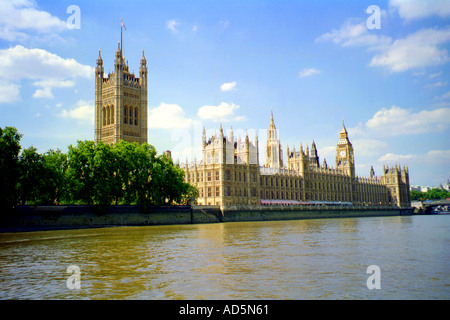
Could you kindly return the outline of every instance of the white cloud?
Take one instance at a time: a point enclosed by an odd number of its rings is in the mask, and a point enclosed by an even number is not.
[[[435,97],[435,99],[449,99],[450,97],[450,91],[447,92],[443,94],[439,97]]]
[[[42,88],[41,89],[37,89],[33,95],[33,98],[54,98],[52,91],[52,88],[63,88],[72,87],[76,84],[73,81],[69,80],[47,79],[45,80],[37,81],[33,83],[33,86],[37,86]]]
[[[342,45],[343,47],[354,46],[366,46],[372,49],[378,48],[382,48],[389,44],[393,41],[390,37],[379,35],[369,33],[365,22],[356,24],[348,21],[338,29],[333,29],[332,31],[321,36],[316,39],[316,42],[331,41],[336,44]]]
[[[381,162],[394,163],[398,163],[407,162],[407,161],[412,159],[414,155],[410,154],[404,155],[389,153],[387,153],[379,158],[378,161]]]
[[[222,92],[223,91],[230,91],[234,89],[236,85],[236,82],[229,82],[231,83],[226,83],[222,84],[220,88]]]
[[[450,57],[447,50],[438,48],[438,45],[446,43],[450,41],[450,28],[445,29],[422,29],[402,39],[395,40],[389,47],[373,57],[369,66],[378,66],[385,67],[392,72],[400,72],[416,68],[421,68],[440,65],[450,61]]]
[[[442,132],[449,128],[450,124],[447,119],[450,119],[450,108],[442,108],[431,110],[424,110],[414,113],[406,109],[401,108],[397,106],[392,106],[390,109],[384,108],[375,113],[373,117],[367,121],[365,125],[360,124],[359,126],[351,130],[352,132],[360,134],[377,134],[380,136],[392,136],[408,134],[416,134],[430,132]]]
[[[160,105],[154,108],[149,110],[148,120],[148,124],[149,128],[163,129],[184,128],[189,128],[193,123],[193,119],[186,118],[184,110],[178,104],[173,104],[161,103]]]
[[[442,73],[442,71],[440,72],[434,73],[429,75],[430,80],[431,79],[439,77]]]
[[[201,119],[206,120],[212,120],[218,122],[222,122],[239,121],[244,120],[244,116],[234,116],[234,112],[241,107],[232,103],[231,104],[223,102],[216,106],[203,106],[199,108],[197,114]]]
[[[378,161],[384,163],[403,163],[425,165],[446,165],[450,164],[450,150],[431,150],[424,154],[408,154],[404,155],[400,154],[387,153],[379,158]]]
[[[356,23],[346,22],[338,29],[336,29],[317,38],[315,42],[330,41],[336,44],[344,47],[357,46],[367,47],[368,50],[378,52],[372,58],[368,66],[375,67],[383,67],[392,72],[403,72],[411,69],[429,67],[444,64],[450,61],[450,56],[447,50],[437,47],[450,41],[450,28],[439,29],[433,28],[421,29],[400,39],[394,41],[391,37],[370,33],[364,23]]]
[[[9,79],[19,80],[23,78],[37,80],[60,79],[71,78],[80,77],[89,78],[94,76],[94,68],[78,63],[76,60],[68,58],[66,59],[42,49],[29,49],[17,44],[15,47],[0,50],[0,76]]]
[[[41,89],[37,89],[34,93],[32,97],[35,98],[54,98],[53,94],[51,90],[51,87],[45,87]]]
[[[301,71],[300,70],[299,76],[300,78],[307,77],[311,76],[315,74],[319,74],[320,72],[319,70],[312,68],[306,68]]]
[[[166,27],[172,31],[174,33],[178,33],[178,31],[177,27],[180,23],[178,22],[174,19],[170,20],[169,19],[166,23]]]
[[[90,122],[90,124],[94,124],[95,118],[95,108],[94,103],[81,100],[79,100],[73,108],[69,110],[63,109],[59,115],[60,116],[64,118],[75,119],[80,121],[81,123],[86,122]]]
[[[94,68],[79,63],[73,59],[66,59],[42,49],[29,49],[17,44],[15,47],[0,50],[0,80],[7,81],[35,80],[32,86],[40,87],[34,92],[33,97],[38,98],[53,98],[52,88],[66,88],[75,86],[73,79],[78,77],[87,78],[93,77],[94,72]],[[19,86],[15,85],[15,89],[13,93],[17,93]]]
[[[45,11],[37,9],[34,1],[22,0],[0,0],[0,38],[10,41],[23,40],[29,38],[30,34],[26,32],[37,32],[38,34],[47,33],[57,33],[68,29],[67,23]]]
[[[390,9],[397,10],[400,17],[406,20],[409,20],[425,18],[433,16],[438,16],[444,18],[450,16],[450,2],[447,0],[434,0],[430,1],[418,0],[390,0],[389,5]]]
[[[427,87],[442,87],[447,86],[448,82],[447,81],[441,82],[443,81],[439,81],[437,82],[436,82],[432,84],[428,84]]]
[[[359,156],[375,156],[381,154],[388,146],[386,142],[381,140],[373,139],[357,139],[352,141],[354,148],[355,152]]]
[[[47,80],[42,80],[34,82],[33,84],[34,86],[43,87],[59,87],[57,88],[71,87],[75,86],[75,83],[74,82],[70,80],[50,79],[45,79]]]
[[[20,86],[16,84],[8,82],[9,81],[0,80],[0,103],[13,103],[21,100],[20,97]]]

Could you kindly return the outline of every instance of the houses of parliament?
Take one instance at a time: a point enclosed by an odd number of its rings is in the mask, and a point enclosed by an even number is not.
[[[383,166],[382,175],[376,176],[372,166],[368,177],[360,177],[355,174],[354,150],[343,122],[337,143],[334,167],[328,165],[326,160],[320,161],[315,142],[304,148],[301,143],[298,149],[294,147],[286,149],[284,158],[273,115],[271,111],[266,147],[263,150],[265,157],[264,164],[259,163],[259,147],[257,134],[251,141],[247,133],[244,139],[234,137],[233,128],[225,135],[222,125],[218,133],[208,137],[204,128],[202,140],[202,160],[181,165],[185,172],[185,180],[198,188],[199,194],[196,200],[199,205],[236,206],[324,204],[345,204],[354,205],[411,207],[408,168],[397,165],[390,167]],[[142,144],[148,142],[147,115],[148,75],[146,58],[143,53],[140,63],[139,78],[129,72],[128,64],[125,60],[119,43],[114,62],[114,72],[105,77],[101,55],[97,58],[95,85],[95,141],[114,144],[121,140]]]

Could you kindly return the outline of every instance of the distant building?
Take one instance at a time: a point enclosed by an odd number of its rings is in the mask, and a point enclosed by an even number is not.
[[[442,185],[443,189],[449,192],[450,192],[450,180],[449,180],[444,184]]]
[[[118,48],[115,54],[114,71],[105,78],[104,73],[103,62],[100,51],[96,64],[95,75],[95,143],[102,141],[112,145],[116,143],[120,140],[124,140],[130,142],[147,143],[148,138],[147,121],[148,108],[147,103],[148,86],[147,75],[148,75],[146,59],[143,52],[140,62],[139,74],[139,78],[129,71],[128,62],[125,62],[119,42]]]
[[[308,145],[304,151],[302,144],[298,150],[287,147],[285,163],[282,157],[281,144],[277,136],[272,112],[271,114],[267,144],[265,150],[266,159],[263,167],[259,165],[258,135],[251,142],[247,133],[244,140],[234,138],[233,129],[225,136],[221,125],[219,133],[207,139],[205,129],[203,133],[203,142],[202,161],[183,165],[186,180],[196,186],[199,191],[198,204],[228,206],[235,205],[288,204],[300,204],[305,201],[332,202],[350,202],[356,205],[411,207],[408,167],[396,165],[392,167],[383,166],[382,176],[377,177],[372,166],[369,178],[355,176],[355,168],[353,148],[344,124],[342,128],[337,146],[334,168],[329,167],[325,160],[320,164],[316,146],[313,141],[310,152]]]

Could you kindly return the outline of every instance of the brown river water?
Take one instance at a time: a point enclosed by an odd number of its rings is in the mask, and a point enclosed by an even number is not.
[[[233,299],[269,299],[273,300],[300,299],[450,299],[450,215],[406,216],[250,222],[186,225],[111,228],[5,233],[0,233],[0,299]],[[380,287],[369,289],[369,278]],[[374,265],[378,268],[378,273],[367,270]]]

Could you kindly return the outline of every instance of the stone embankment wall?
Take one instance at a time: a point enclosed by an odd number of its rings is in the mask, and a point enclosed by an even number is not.
[[[12,212],[0,215],[0,232],[63,229],[90,228],[121,226],[139,226],[210,223],[248,221],[257,221],[280,220],[350,217],[377,216],[392,216],[408,214],[412,214],[412,210],[388,208],[369,209],[353,208],[317,208],[311,209],[295,207],[262,207],[258,206],[252,207],[228,207],[220,208],[216,206],[174,206],[152,207],[148,213],[143,213],[138,206],[113,206],[106,212],[100,212],[94,208],[86,206],[20,206]]]
[[[362,207],[349,207],[345,208],[337,207],[315,207],[311,208],[305,207],[283,206],[266,206],[256,208],[234,207],[235,206],[222,208],[223,218],[223,222],[240,221],[257,221],[280,220],[307,219],[330,218],[362,217],[379,216],[388,216],[411,215],[413,210],[388,207],[378,207],[374,208]]]

